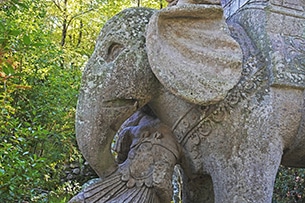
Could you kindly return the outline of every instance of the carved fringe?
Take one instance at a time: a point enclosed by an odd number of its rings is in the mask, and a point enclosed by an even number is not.
[[[128,188],[125,182],[121,180],[121,174],[114,174],[103,181],[102,180],[89,187],[84,190],[84,202],[89,203],[129,203],[133,202],[142,203],[160,203],[159,199],[153,187],[147,187],[144,185],[140,187],[135,186],[131,188]]]

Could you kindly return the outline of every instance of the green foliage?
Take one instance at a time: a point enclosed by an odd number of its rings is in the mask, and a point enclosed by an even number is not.
[[[72,159],[79,159],[80,155],[75,146],[74,129],[74,120],[75,108],[81,73],[80,67],[66,64],[62,65],[62,58],[66,53],[51,40],[51,33],[45,23],[46,4],[38,0],[34,1],[10,1],[3,4],[0,11],[1,32],[0,65],[0,157],[0,202],[42,201],[47,196],[55,196],[49,191],[55,191],[60,185],[61,168],[64,163]]]
[[[64,164],[74,161],[81,163],[82,159],[76,145],[74,127],[75,110],[82,69],[85,62],[90,56],[94,48],[96,38],[103,24],[115,14],[125,8],[137,6],[137,1],[122,1],[78,0],[74,1],[66,0],[43,1],[39,0],[9,0],[0,2],[0,162],[0,202],[65,202],[80,190],[80,182],[62,182]],[[159,8],[161,1],[141,1],[141,6],[145,6]],[[163,0],[163,8],[167,4]]]
[[[305,202],[305,169],[300,169],[285,167],[281,166],[278,171],[276,180],[274,188],[273,201],[275,203],[300,203]]]

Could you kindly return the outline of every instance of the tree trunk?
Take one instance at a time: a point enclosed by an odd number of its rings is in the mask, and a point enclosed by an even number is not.
[[[80,44],[82,39],[82,32],[83,26],[83,22],[84,21],[80,20],[80,24],[79,33],[78,39],[76,47],[79,47]]]
[[[67,12],[67,4],[68,0],[65,0],[64,3],[63,14],[63,18],[62,31],[61,46],[63,47],[65,45],[67,33],[68,28],[67,17],[68,19]]]

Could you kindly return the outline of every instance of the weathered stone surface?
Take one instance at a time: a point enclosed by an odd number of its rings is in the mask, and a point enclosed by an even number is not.
[[[150,20],[147,31],[147,46],[149,62],[154,73],[161,83],[174,94],[190,102],[200,104],[210,104],[218,102],[224,99],[230,89],[236,85],[241,76],[242,52],[238,44],[234,39],[230,37],[227,27],[223,19],[222,8],[216,5],[187,5],[180,7],[171,7],[158,11]]]
[[[290,9],[283,9],[283,7],[278,7],[271,4],[268,9],[270,11],[266,17],[266,31],[270,41],[271,51],[270,53],[272,74],[272,86],[292,86],[298,88],[305,88],[305,38],[304,40],[305,15],[304,11],[305,6],[305,2],[302,3],[285,1],[283,4]]]
[[[264,2],[267,0],[221,0],[221,3],[224,10],[224,16],[227,18],[231,17],[233,15],[237,12],[237,10],[242,8],[246,3],[255,2],[253,1],[260,2]]]
[[[96,173],[93,171],[89,165],[85,163],[73,162],[69,164],[67,164],[65,165],[63,170],[64,170],[65,175],[62,176],[61,179],[62,182],[75,181],[76,181],[82,184],[83,183],[84,183],[90,179],[95,178],[97,177]]]
[[[219,4],[220,6],[220,0],[180,0],[177,2],[177,6],[178,4],[179,6],[185,4]]]

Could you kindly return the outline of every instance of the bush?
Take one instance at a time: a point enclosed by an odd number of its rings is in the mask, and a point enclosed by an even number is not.
[[[273,203],[298,203],[305,202],[305,196],[304,198],[305,192],[305,169],[299,169],[280,166],[277,176],[274,188],[273,201]]]
[[[21,202],[25,201],[36,202],[45,202],[47,197],[52,198],[60,195],[71,196],[76,191],[66,190],[68,183],[61,183],[61,177],[63,172],[62,168],[65,163],[73,160],[82,161],[76,146],[74,127],[75,108],[80,81],[81,73],[81,66],[75,67],[69,62],[63,62],[66,52],[52,41],[48,31],[43,17],[46,13],[44,9],[45,5],[40,1],[20,1],[12,0],[3,4],[0,11],[0,120],[0,202]]]

